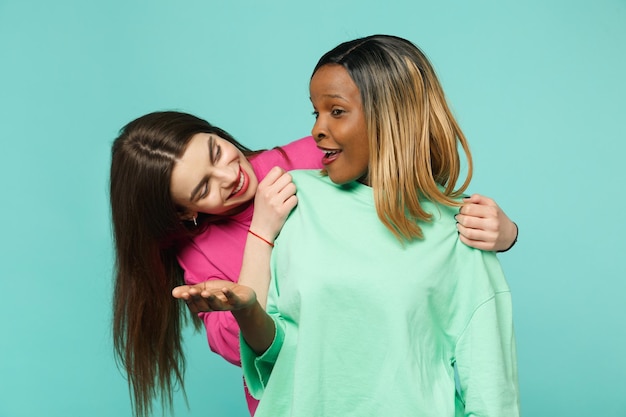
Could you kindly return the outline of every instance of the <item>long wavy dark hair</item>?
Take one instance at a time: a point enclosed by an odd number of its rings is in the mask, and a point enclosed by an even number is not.
[[[230,142],[248,157],[256,153],[237,142],[230,134],[206,121],[186,113],[167,111],[147,114],[127,124],[113,144],[110,177],[110,199],[115,249],[115,258],[112,331],[116,359],[126,372],[135,416],[149,416],[154,399],[160,398],[161,404],[171,410],[173,406],[173,391],[178,386],[184,392],[185,359],[182,344],[182,329],[189,319],[185,305],[171,296],[171,290],[176,286],[184,284],[183,272],[176,259],[177,241],[202,231],[202,225],[210,222],[212,216],[199,213],[200,228],[180,220],[184,209],[173,202],[170,190],[170,183],[173,166],[182,155],[191,138],[198,133],[215,134]],[[196,329],[200,327],[200,320],[193,316]]]

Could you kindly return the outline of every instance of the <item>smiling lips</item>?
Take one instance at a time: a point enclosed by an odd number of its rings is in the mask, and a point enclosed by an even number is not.
[[[325,153],[322,159],[322,164],[326,166],[327,165],[328,165],[337,159],[338,155],[342,152],[339,150],[327,150],[323,149],[319,148],[325,152]]]
[[[240,167],[239,176],[239,181],[237,185],[233,190],[228,198],[232,198],[237,197],[242,195],[247,191],[249,183],[249,177],[247,173]]]

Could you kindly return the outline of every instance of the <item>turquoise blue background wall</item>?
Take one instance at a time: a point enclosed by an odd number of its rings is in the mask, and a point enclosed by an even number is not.
[[[375,33],[390,33],[408,38],[423,48],[436,67],[456,115],[469,138],[477,165],[471,191],[493,196],[520,227],[520,241],[512,252],[499,255],[513,290],[523,413],[532,417],[626,416],[626,242],[624,156],[626,152],[626,1],[620,0],[439,1],[358,0],[302,2],[286,1],[153,1],[0,0],[0,213],[2,220],[0,246],[0,417],[131,416],[126,382],[113,360],[110,332],[112,250],[107,193],[110,146],[119,129],[131,119],[155,110],[174,109],[195,113],[226,129],[252,148],[270,147],[307,135],[313,122],[307,87],[310,72],[321,54],[344,40]],[[239,370],[209,351],[203,333],[186,332],[189,369],[186,377],[189,409],[180,395],[176,397],[176,416],[246,416]]]

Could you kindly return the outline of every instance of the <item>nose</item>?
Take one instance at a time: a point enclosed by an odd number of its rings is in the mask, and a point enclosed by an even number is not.
[[[327,135],[325,127],[322,120],[322,117],[318,116],[314,125],[311,131],[311,133],[315,141],[318,142],[325,138]]]
[[[227,165],[217,166],[212,170],[211,175],[213,179],[217,180],[222,188],[226,187],[230,187],[234,181],[238,180],[239,172],[233,166]]]

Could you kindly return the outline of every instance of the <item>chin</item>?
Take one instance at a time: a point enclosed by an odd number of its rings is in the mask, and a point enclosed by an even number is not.
[[[340,178],[333,177],[332,175],[329,175],[329,177],[333,183],[337,184],[338,185],[343,185],[348,183],[352,181],[352,180]]]
[[[246,197],[247,201],[252,200],[254,199],[257,191],[258,185],[258,183],[253,184],[255,185],[251,184],[250,185],[246,193]]]
[[[334,183],[338,185],[342,185],[359,180],[360,177],[356,176],[352,176],[346,177],[345,175],[341,175],[333,174],[332,172],[328,172],[328,176],[331,180]]]

